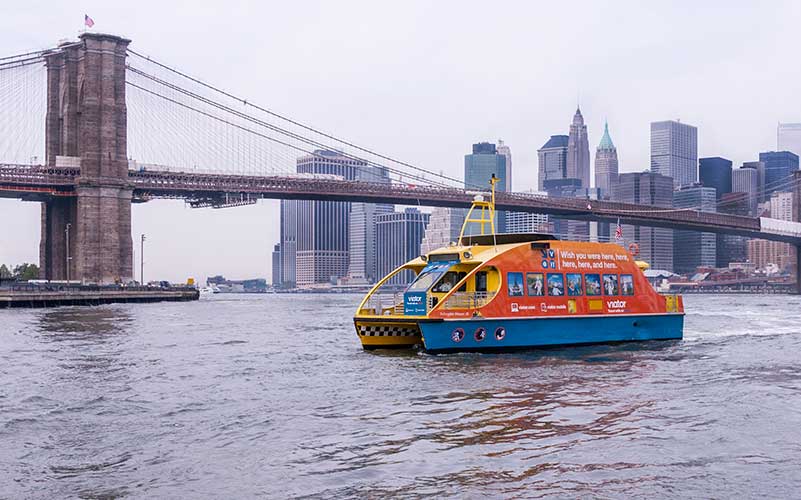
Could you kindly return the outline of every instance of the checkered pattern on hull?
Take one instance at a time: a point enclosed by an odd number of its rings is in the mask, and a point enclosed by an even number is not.
[[[359,335],[364,337],[365,336],[419,336],[421,332],[416,328],[412,328],[396,325],[359,325]]]

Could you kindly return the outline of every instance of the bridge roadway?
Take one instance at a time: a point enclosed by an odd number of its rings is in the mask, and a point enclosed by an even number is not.
[[[475,193],[456,188],[414,185],[372,183],[331,178],[280,176],[253,176],[195,173],[160,170],[130,170],[128,178],[134,190],[134,201],[144,202],[153,199],[183,199],[195,206],[223,206],[251,202],[259,198],[386,203],[409,205],[453,207],[469,207]],[[498,193],[495,200],[498,210],[516,211],[547,214],[571,219],[616,222],[637,225],[730,234],[801,245],[801,233],[777,231],[763,227],[759,218],[613,202],[571,198],[556,198],[520,193]],[[38,202],[49,196],[74,196],[75,185],[80,181],[80,169],[18,165],[0,165],[0,197],[19,198]]]

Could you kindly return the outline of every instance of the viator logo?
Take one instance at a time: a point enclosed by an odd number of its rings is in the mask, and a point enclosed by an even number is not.
[[[609,309],[625,309],[626,307],[626,301],[624,300],[613,300],[607,302],[607,305]]]

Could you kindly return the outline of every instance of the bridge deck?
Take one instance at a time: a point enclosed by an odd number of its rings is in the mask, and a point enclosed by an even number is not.
[[[146,170],[130,170],[128,178],[136,200],[145,201],[158,198],[183,199],[197,206],[223,206],[230,203],[230,195],[260,198],[365,202],[462,208],[470,206],[474,193],[458,188],[366,182],[341,179],[280,176],[253,176]],[[574,219],[613,222],[617,220],[628,224],[730,234],[786,242],[801,246],[801,225],[795,227],[765,223],[758,218],[683,209],[663,208],[608,201],[598,201],[574,198],[556,198],[518,193],[497,193],[496,206],[500,210],[540,213]],[[80,177],[80,169],[21,165],[0,165],[0,197],[8,197],[38,200],[43,196],[72,196]]]

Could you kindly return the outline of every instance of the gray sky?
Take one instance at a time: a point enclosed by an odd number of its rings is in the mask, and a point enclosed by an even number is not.
[[[172,2],[141,0],[134,4],[104,1],[26,2],[0,16],[0,56],[53,45],[60,39],[77,37],[85,12],[95,19],[95,30],[123,35],[133,40],[131,47],[271,109],[422,167],[462,177],[463,156],[474,141],[504,139],[512,149],[515,191],[536,187],[537,150],[551,134],[566,134],[578,98],[587,123],[593,155],[607,118],[623,171],[641,171],[649,166],[649,122],[676,118],[699,127],[699,156],[726,156],[738,165],[756,158],[759,151],[776,149],[776,122],[801,120],[801,66],[799,62],[801,2],[680,1],[672,2],[470,2],[462,1],[344,2],[303,1],[295,2]],[[146,232],[146,278],[182,279],[221,273],[232,278],[269,276],[272,245],[278,241],[278,202],[265,200],[254,206],[217,210],[191,210],[179,202],[157,201],[133,207],[134,239]],[[0,199],[0,263],[37,262],[40,212],[38,204]]]

